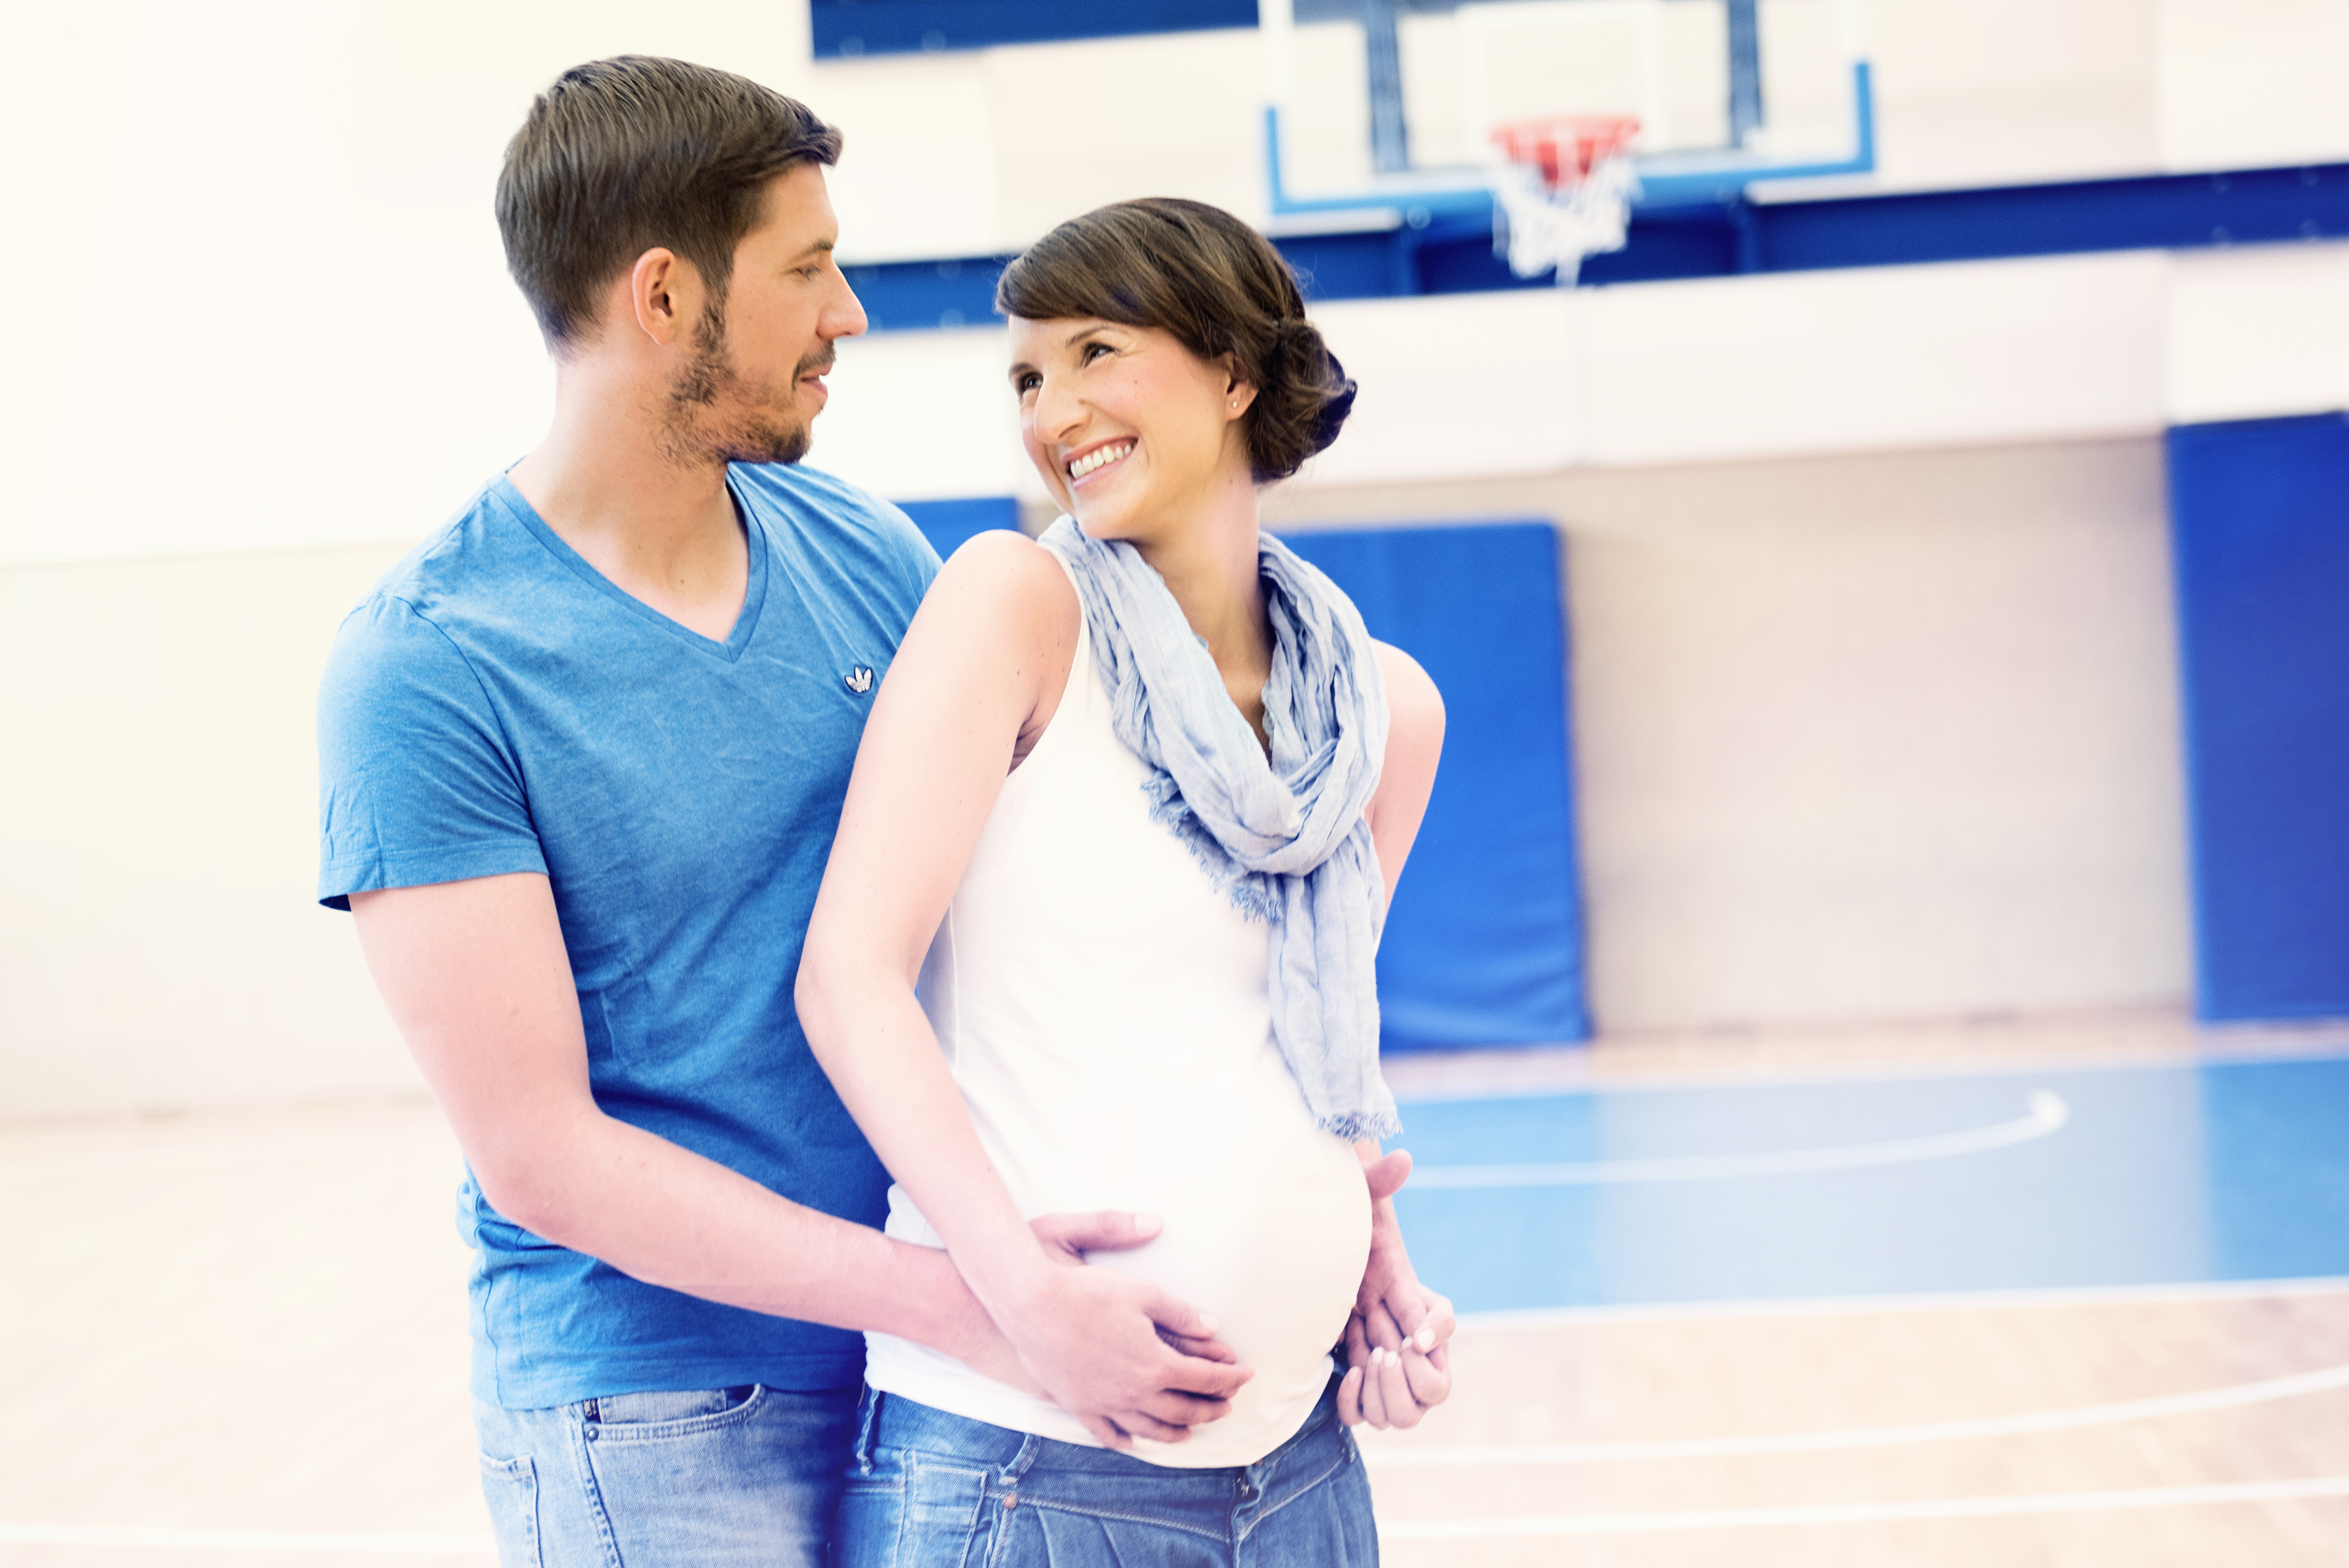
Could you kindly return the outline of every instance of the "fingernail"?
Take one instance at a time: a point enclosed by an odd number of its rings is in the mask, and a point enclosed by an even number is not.
[[[1202,1336],[1213,1336],[1217,1331],[1217,1320],[1203,1314],[1199,1319]]]
[[[1415,1337],[1414,1343],[1423,1353],[1433,1350],[1435,1343],[1435,1337],[1432,1328],[1423,1326]]]
[[[1135,1213],[1133,1217],[1136,1227],[1141,1230],[1157,1230],[1163,1228],[1163,1220],[1161,1216],[1151,1213]]]

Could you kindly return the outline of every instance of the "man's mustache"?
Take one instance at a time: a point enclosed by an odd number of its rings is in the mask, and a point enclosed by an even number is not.
[[[835,366],[837,352],[828,349],[818,355],[812,356],[800,362],[794,372],[794,380],[815,375],[826,374]]]

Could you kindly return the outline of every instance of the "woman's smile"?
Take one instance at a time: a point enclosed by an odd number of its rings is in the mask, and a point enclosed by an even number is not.
[[[1081,484],[1092,475],[1121,461],[1131,453],[1138,443],[1133,438],[1117,438],[1085,448],[1064,464],[1064,469],[1072,484]]]

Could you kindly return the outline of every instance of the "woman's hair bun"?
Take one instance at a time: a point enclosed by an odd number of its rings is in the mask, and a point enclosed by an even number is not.
[[[1007,315],[1032,320],[1094,317],[1168,331],[1202,360],[1229,358],[1235,371],[1257,389],[1244,419],[1253,477],[1261,483],[1286,478],[1334,441],[1352,407],[1356,388],[1306,315],[1302,295],[1285,259],[1263,235],[1221,209],[1182,199],[1154,198],[1112,204],[1061,224],[1010,263],[998,284],[997,305]]]

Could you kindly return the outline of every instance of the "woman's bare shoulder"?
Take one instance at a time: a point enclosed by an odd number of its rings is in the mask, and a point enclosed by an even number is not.
[[[1390,713],[1390,756],[1399,745],[1413,752],[1440,748],[1445,723],[1444,700],[1434,682],[1410,655],[1390,645],[1374,642],[1388,695]]]
[[[1080,609],[1072,584],[1049,550],[1024,535],[1007,530],[989,530],[968,538],[946,562],[924,602],[923,612],[934,619],[967,624],[999,636],[1007,632],[1053,645],[1073,639]]]

